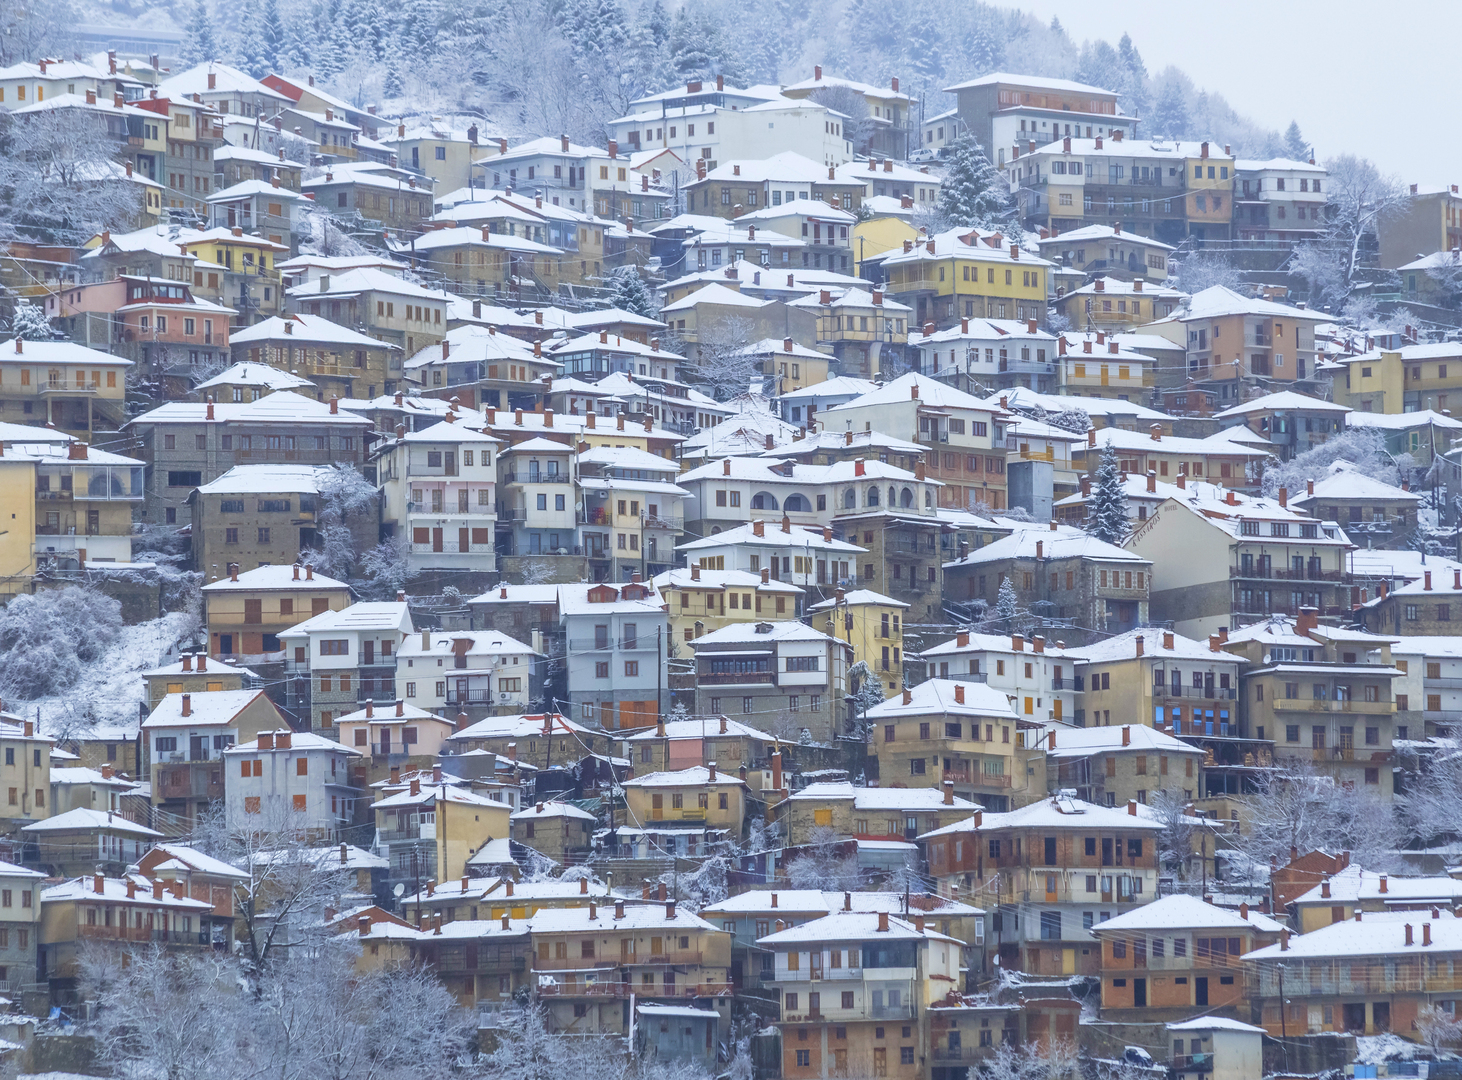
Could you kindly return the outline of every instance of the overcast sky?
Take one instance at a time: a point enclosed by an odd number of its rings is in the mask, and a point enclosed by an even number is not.
[[[1323,5],[1309,0],[1230,0],[1219,6],[1190,2],[1158,6],[1147,0],[1015,0],[1016,5],[1046,20],[1056,15],[1074,41],[1104,37],[1115,46],[1124,29],[1130,33],[1151,75],[1172,63],[1185,71],[1198,87],[1220,92],[1239,113],[1282,132],[1294,118],[1320,158],[1347,151],[1368,157],[1406,183],[1439,184],[1462,183],[1462,141],[1448,120],[1460,86],[1455,44],[1462,30],[1462,6],[1454,0],[1405,0],[1384,4],[1369,0],[1331,0]]]

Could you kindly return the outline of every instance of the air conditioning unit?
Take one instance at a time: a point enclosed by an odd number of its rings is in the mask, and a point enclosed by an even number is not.
[[[512,700],[514,695],[510,692],[499,692],[499,700],[504,702]]]

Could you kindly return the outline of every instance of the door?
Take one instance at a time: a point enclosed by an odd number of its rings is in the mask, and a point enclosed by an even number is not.
[[[1147,1004],[1147,978],[1137,978],[1133,980],[1133,999],[1135,1008],[1144,1008]]]
[[[469,539],[470,535],[468,528],[459,528],[458,533],[458,551],[461,553],[467,553],[470,549],[470,543]]]
[[[244,614],[244,623],[251,625],[256,625],[262,623],[262,600],[253,599],[255,600],[246,599],[244,602],[245,613]]]
[[[361,645],[362,651],[362,664],[368,666],[374,664],[374,654],[375,644],[373,640],[364,640]]]
[[[195,761],[206,760],[207,752],[207,740],[205,736],[194,735],[190,737],[190,760]]]
[[[390,728],[382,727],[380,737],[380,753],[388,756],[391,752],[391,733]]]
[[[1390,1017],[1390,1002],[1378,1001],[1372,1004],[1372,1026],[1375,1033],[1389,1032],[1391,1028]]]
[[[810,978],[814,981],[820,981],[823,977],[823,952],[819,949],[813,949],[810,953]]]
[[[663,794],[652,794],[652,803],[651,820],[664,820]]]
[[[1076,975],[1076,952],[1074,948],[1062,948],[1062,975]]]
[[[432,528],[432,551],[440,554],[443,550],[443,528]]]
[[[875,1077],[883,1077],[887,1076],[887,1063],[886,1048],[880,1047],[875,1047],[873,1051],[873,1073]]]
[[[1209,1002],[1208,987],[1209,981],[1207,977],[1197,977],[1195,980],[1195,1006],[1207,1006]]]

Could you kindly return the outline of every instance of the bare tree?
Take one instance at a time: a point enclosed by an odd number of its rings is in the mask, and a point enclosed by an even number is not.
[[[861,92],[849,86],[832,85],[815,89],[809,95],[810,99],[846,118],[842,121],[844,137],[851,143],[854,155],[866,154],[876,127],[867,99]]]
[[[842,855],[838,848],[844,837],[830,826],[815,826],[810,835],[806,853],[798,855],[789,861],[786,868],[788,880],[793,888],[835,891],[856,891],[863,886],[863,878],[856,855]]]
[[[1422,1043],[1430,1049],[1434,1057],[1441,1057],[1443,1052],[1457,1048],[1462,1042],[1462,1022],[1453,1011],[1448,1011],[1437,1005],[1429,1004],[1419,1009],[1416,1021],[1416,1028],[1421,1038]]]
[[[302,554],[302,561],[327,575],[344,580],[355,574],[358,561],[356,531],[351,523],[376,518],[379,494],[375,486],[365,479],[354,466],[347,463],[336,463],[319,474],[316,543],[314,550]]]
[[[78,108],[57,108],[28,113],[0,113],[0,219],[8,223],[7,233],[32,232],[49,239],[80,243],[104,229],[127,229],[136,222],[142,202],[142,187],[128,176],[117,159],[118,144],[96,112]]]
[[[746,393],[753,382],[765,375],[761,358],[747,352],[755,326],[752,320],[737,316],[724,316],[710,321],[699,329],[692,362],[681,366],[689,381],[702,387],[720,402]]]
[[[1199,827],[1195,818],[1191,817],[1189,805],[1176,790],[1162,789],[1150,802],[1153,814],[1163,827],[1157,838],[1159,859],[1162,866],[1174,868],[1179,880],[1186,880],[1192,859],[1194,839]]]
[[[1257,791],[1249,797],[1248,832],[1234,839],[1235,846],[1254,863],[1264,865],[1272,859],[1287,861],[1292,847],[1302,853],[1317,849],[1352,851],[1357,864],[1380,870],[1388,866],[1403,836],[1390,806],[1363,792],[1346,790],[1331,776],[1320,771],[1308,759],[1285,759],[1259,775]]]
[[[1329,188],[1326,210],[1328,216],[1323,235],[1317,240],[1298,249],[1291,270],[1309,283],[1313,306],[1324,302],[1338,309],[1349,300],[1362,274],[1368,245],[1377,242],[1378,231],[1388,219],[1402,207],[1408,197],[1403,186],[1393,177],[1385,175],[1369,160],[1351,155],[1342,155],[1326,162]]]

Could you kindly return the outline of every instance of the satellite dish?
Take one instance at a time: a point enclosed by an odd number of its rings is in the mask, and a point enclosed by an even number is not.
[[[393,894],[396,898],[400,898],[404,894],[405,888],[404,883],[398,883],[393,890]]]

